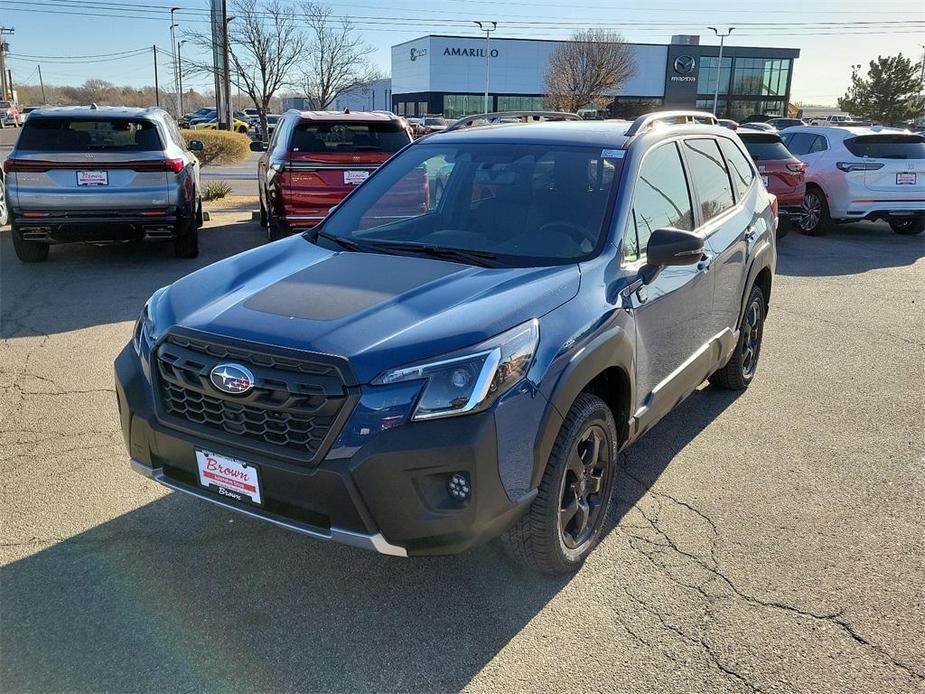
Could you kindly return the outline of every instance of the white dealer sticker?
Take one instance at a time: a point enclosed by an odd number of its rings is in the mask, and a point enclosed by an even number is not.
[[[104,186],[108,185],[108,171],[92,171],[82,170],[76,172],[78,186]]]
[[[196,455],[199,475],[199,481],[202,486],[209,488],[221,495],[233,500],[249,502],[260,505],[262,501],[256,467],[229,457],[204,451],[196,451]]]
[[[603,149],[601,153],[601,158],[612,158],[619,159],[624,158],[625,154],[625,150],[611,149]]]
[[[358,185],[364,181],[369,177],[369,172],[364,170],[348,170],[343,172],[344,185]]]

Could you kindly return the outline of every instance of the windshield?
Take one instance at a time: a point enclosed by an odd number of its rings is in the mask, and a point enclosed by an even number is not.
[[[602,158],[601,148],[537,144],[463,144],[457,145],[417,144],[390,161],[346,199],[322,225],[321,234],[341,246],[358,245],[354,250],[417,252],[435,255],[446,249],[479,254],[481,264],[500,266],[554,265],[590,258],[603,243],[608,215],[619,176],[620,159]]]
[[[771,134],[742,134],[740,136],[748,152],[755,161],[788,160],[795,158],[785,146],[779,136]]]
[[[42,152],[89,152],[96,151],[119,152],[145,152],[162,150],[162,143],[154,122],[142,120],[102,118],[31,118],[25,121],[17,146],[19,150]]]
[[[386,122],[349,122],[345,123],[331,122],[302,122],[297,125],[292,136],[291,148],[293,152],[316,153],[345,153],[367,151],[397,152],[410,142],[410,138],[403,126],[399,122],[388,121]]]

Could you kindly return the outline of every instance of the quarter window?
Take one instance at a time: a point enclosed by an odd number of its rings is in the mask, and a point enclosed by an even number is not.
[[[689,166],[691,179],[695,187],[701,205],[702,221],[706,222],[735,205],[730,179],[716,140],[703,138],[684,141],[686,156]]]
[[[810,133],[798,132],[796,133],[785,133],[782,138],[789,151],[797,156],[809,153],[817,135]]]
[[[633,262],[645,257],[647,244],[652,232],[659,228],[671,227],[690,231],[694,229],[691,198],[677,145],[669,142],[652,150],[643,161],[634,193],[633,212],[633,224],[627,228],[623,242],[623,256],[625,261]]]
[[[736,197],[740,200],[746,195],[754,177],[754,171],[748,160],[738,147],[729,139],[724,138],[719,140],[720,146],[727,163],[732,181],[736,191]]]

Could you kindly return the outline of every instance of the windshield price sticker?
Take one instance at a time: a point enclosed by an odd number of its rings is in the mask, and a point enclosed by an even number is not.
[[[601,158],[609,158],[620,159],[624,158],[625,154],[625,150],[613,149],[603,149],[601,153]]]

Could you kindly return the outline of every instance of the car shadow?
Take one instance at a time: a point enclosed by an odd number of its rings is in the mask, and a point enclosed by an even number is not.
[[[0,338],[56,334],[98,325],[135,320],[144,302],[154,290],[198,269],[229,256],[259,245],[265,241],[265,234],[257,224],[249,222],[232,222],[200,230],[200,256],[195,259],[178,259],[173,256],[173,246],[170,242],[105,245],[69,244],[53,246],[47,262],[24,265],[15,257],[10,232],[0,233]]]
[[[832,226],[824,236],[806,236],[793,231],[778,242],[778,262],[776,271],[778,275],[801,277],[832,276],[858,274],[877,269],[908,266],[925,257],[925,235],[905,236],[893,233],[887,224],[882,223],[858,223]]]
[[[400,560],[305,538],[175,493],[1,568],[3,680],[8,691],[111,690],[448,691],[462,688],[571,581],[587,580],[581,572],[575,577],[551,578],[534,575],[514,565],[495,542],[458,556]],[[651,487],[677,454],[735,400],[737,394],[704,386],[625,454],[614,516],[624,516]]]

